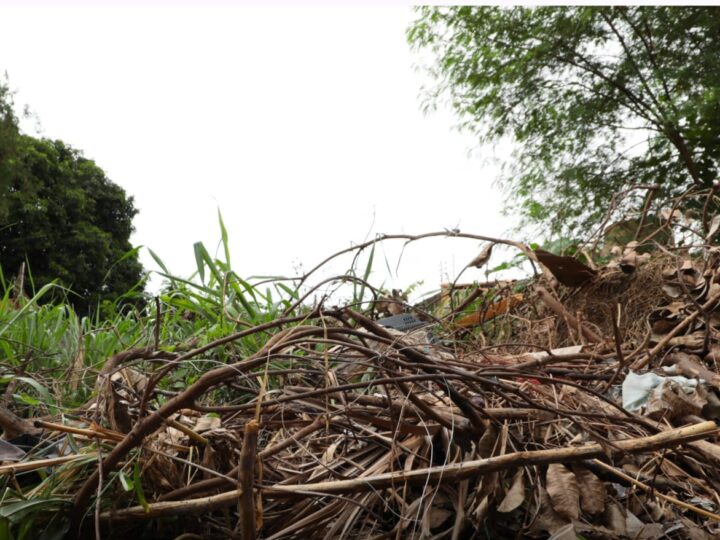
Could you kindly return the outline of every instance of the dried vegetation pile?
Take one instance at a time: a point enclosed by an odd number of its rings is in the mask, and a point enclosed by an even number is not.
[[[373,309],[337,308],[289,309],[286,316],[179,355],[151,348],[131,350],[109,358],[97,380],[97,399],[72,420],[59,418],[35,422],[14,418],[16,432],[42,430],[43,445],[72,436],[77,445],[58,447],[56,462],[33,463],[32,457],[2,466],[3,473],[52,465],[58,478],[52,497],[72,497],[72,530],[118,538],[141,534],[172,538],[418,538],[714,538],[720,535],[720,449],[716,419],[720,414],[718,356],[720,352],[720,250],[707,246],[681,250],[659,246],[643,255],[632,244],[601,269],[508,241],[534,262],[539,274],[528,280],[446,287],[441,295],[413,308],[398,294],[376,299]],[[254,354],[220,365],[179,391],[157,393],[158,382],[184,363],[254,334],[271,336]],[[397,330],[383,316],[408,314],[424,323],[408,331]]]

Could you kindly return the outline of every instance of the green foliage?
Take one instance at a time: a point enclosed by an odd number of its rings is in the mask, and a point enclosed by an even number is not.
[[[218,218],[221,235],[222,257],[212,256],[203,243],[199,242],[193,246],[197,268],[191,277],[185,278],[173,274],[158,255],[149,251],[161,270],[157,272],[167,280],[159,298],[162,306],[161,341],[164,349],[176,352],[186,351],[189,346],[198,347],[245,329],[270,322],[282,316],[300,298],[291,281],[286,284],[282,278],[267,278],[258,283],[242,278],[233,270],[231,263],[228,234],[219,212]],[[192,383],[204,372],[233,357],[251,355],[263,346],[268,337],[264,334],[254,334],[234,341],[223,348],[218,349],[206,360],[195,360],[176,369],[163,384],[170,389],[178,390]],[[290,311],[295,314],[307,309],[302,305]]]
[[[0,189],[4,189],[3,206],[6,217],[0,230],[0,264],[5,274],[16,273],[25,262],[32,278],[26,290],[37,289],[55,280],[72,291],[68,299],[82,315],[94,311],[104,302],[115,302],[121,294],[124,300],[138,300],[144,283],[143,269],[129,240],[136,211],[131,197],[127,197],[123,189],[111,182],[96,164],[62,142],[36,138],[19,134],[6,87],[0,86]]]
[[[8,215],[8,198],[11,179],[14,173],[15,165],[17,158],[17,144],[19,133],[17,116],[16,118],[13,108],[12,96],[6,84],[0,79],[0,222],[1,226],[6,226]]]
[[[62,515],[67,512],[71,505],[70,501],[58,498],[36,498],[3,504],[0,508],[0,540],[21,540],[33,538],[44,540],[59,540],[64,538],[69,528],[69,520]]]
[[[93,382],[92,375],[86,369],[96,369],[115,353],[138,344],[147,345],[152,337],[152,327],[147,328],[147,322],[135,312],[107,314],[108,318],[101,320],[78,316],[70,305],[46,300],[57,286],[47,284],[33,298],[17,301],[11,298],[12,287],[7,287],[0,301],[0,362],[5,369],[0,370],[0,388],[14,381],[16,390],[12,395],[17,408],[23,409],[26,404],[36,414],[42,411],[47,414],[57,413],[58,403],[70,407],[79,405],[89,396]],[[75,365],[78,358],[82,360],[80,366]],[[36,377],[34,373],[41,373],[42,377]],[[81,366],[77,373],[72,371]],[[16,373],[26,373],[22,377]]]
[[[213,256],[201,242],[193,246],[198,269],[190,278],[173,275],[160,259],[154,255],[167,281],[158,299],[160,310],[150,303],[141,310],[120,309],[111,304],[106,311],[89,316],[79,316],[57,284],[47,284],[33,298],[13,298],[13,281],[0,274],[0,394],[11,396],[7,407],[22,417],[65,414],[72,418],[76,409],[94,397],[97,373],[113,354],[133,348],[158,345],[160,350],[181,354],[250,327],[281,318],[287,309],[294,316],[308,311],[304,306],[293,307],[299,297],[292,280],[266,279],[261,284],[240,278],[231,267],[228,234],[219,215],[222,242],[219,256]],[[0,511],[0,538],[63,538],[69,524],[65,507],[74,495],[76,476],[98,456],[91,450],[86,458],[41,472],[33,488],[22,493],[14,491],[8,475],[0,479],[4,513]],[[176,392],[195,382],[203,373],[224,363],[248,356],[263,346],[272,333],[257,333],[205,352],[202,356],[183,361],[158,385],[162,392],[155,399],[162,403],[168,392]],[[115,488],[128,493],[141,505],[146,505],[146,487],[138,456],[133,456],[121,470],[108,476],[100,501],[111,505]],[[241,402],[256,394],[244,394],[230,387],[220,387],[209,397],[217,403]],[[158,368],[156,362],[142,361],[129,366],[148,376]],[[268,369],[286,369],[292,365],[292,360],[273,360]],[[266,383],[269,391],[282,384],[281,378],[270,376]],[[248,378],[250,384],[265,371],[264,365]],[[80,453],[70,436],[68,441],[76,453]]]
[[[462,125],[476,133],[481,143],[512,139],[518,148],[511,163],[506,165],[502,182],[514,203],[507,211],[520,210],[526,221],[549,224],[552,232],[572,236],[603,217],[613,194],[631,184],[660,184],[660,196],[675,196],[693,185],[709,187],[717,176],[720,159],[720,18],[715,7],[508,7],[419,7],[419,16],[407,33],[413,47],[431,52],[434,62],[431,71],[438,83],[427,101],[432,106],[445,94],[462,120]],[[621,209],[636,204],[641,194],[632,194],[621,201]]]
[[[0,366],[0,393],[4,394],[12,384],[12,409],[25,417],[66,412],[80,405],[92,396],[97,372],[108,358],[119,352],[136,347],[154,346],[157,336],[160,349],[180,354],[247,328],[277,319],[299,299],[298,293],[291,285],[275,279],[265,280],[266,288],[239,277],[230,267],[228,239],[221,222],[224,260],[212,257],[201,243],[195,245],[198,268],[195,274],[186,279],[171,274],[159,258],[155,257],[168,282],[159,297],[160,312],[151,304],[142,310],[129,310],[110,305],[102,315],[81,316],[63,296],[63,289],[55,284],[47,284],[32,298],[13,299],[13,283],[0,276]],[[233,358],[248,356],[263,346],[269,335],[260,332],[240,339],[181,365],[162,381],[160,388],[178,390],[187,387],[206,371]],[[292,310],[293,315],[304,312],[307,308],[300,306]],[[139,364],[138,369],[150,371],[150,365]],[[141,490],[141,484],[135,483],[134,490]]]

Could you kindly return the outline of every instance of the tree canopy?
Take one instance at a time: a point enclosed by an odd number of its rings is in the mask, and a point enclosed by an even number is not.
[[[0,223],[6,222],[8,215],[8,204],[7,195],[9,191],[11,178],[14,170],[17,156],[17,143],[19,136],[17,121],[13,108],[12,97],[7,87],[0,82]]]
[[[480,142],[514,141],[516,149],[511,162],[506,165],[501,182],[514,202],[509,209],[519,210],[526,220],[549,224],[552,232],[568,234],[597,221],[606,212],[613,194],[636,184],[659,184],[663,196],[675,196],[693,185],[709,187],[717,178],[720,155],[720,9],[712,7],[465,7],[419,7],[419,18],[408,28],[408,39],[416,49],[432,53],[429,69],[438,83],[427,96],[431,106],[446,96],[461,119],[461,125],[476,133]],[[631,195],[623,200],[625,205],[638,202]]]
[[[4,213],[0,230],[0,265],[6,277],[16,272],[24,262],[36,288],[55,280],[72,291],[68,300],[82,313],[92,312],[103,300],[113,301],[130,291],[141,292],[144,278],[143,269],[128,239],[133,231],[132,220],[136,213],[132,197],[128,197],[122,188],[110,181],[102,169],[80,152],[62,142],[36,138],[20,133],[6,87],[0,94],[0,187],[4,204]]]

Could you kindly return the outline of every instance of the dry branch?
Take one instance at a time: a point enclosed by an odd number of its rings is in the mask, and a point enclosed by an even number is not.
[[[239,534],[241,540],[254,540],[256,536],[256,516],[253,490],[256,450],[259,425],[257,421],[251,419],[246,425],[240,457],[238,476],[238,513],[239,517],[235,532]]]
[[[606,456],[607,448],[597,444],[583,446],[512,453],[490,458],[455,463],[440,467],[432,467],[382,474],[354,479],[293,485],[283,485],[263,486],[262,491],[267,497],[307,495],[345,494],[401,487],[405,484],[439,483],[460,480],[497,471],[517,469],[521,467],[573,462]],[[110,520],[134,519],[202,512],[232,504],[237,500],[238,491],[234,490],[214,496],[177,502],[164,502],[151,505],[149,513],[141,506],[101,514],[101,519]],[[615,449],[611,453],[639,453],[671,447],[716,435],[720,431],[715,422],[709,421],[694,425],[666,431],[647,437],[614,442]]]

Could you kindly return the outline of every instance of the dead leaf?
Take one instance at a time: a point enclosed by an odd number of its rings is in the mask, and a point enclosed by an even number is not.
[[[200,417],[197,421],[195,425],[195,430],[197,433],[201,433],[215,429],[221,428],[221,419],[216,415],[207,414]]]
[[[553,508],[548,492],[541,486],[539,488],[539,507],[536,513],[535,519],[529,527],[529,532],[535,532],[544,531],[553,534],[569,524],[571,521],[557,513]]]
[[[560,283],[569,287],[578,287],[584,284],[593,278],[597,274],[594,270],[572,257],[556,255],[541,249],[536,249],[534,252],[537,258]]]
[[[524,297],[521,293],[516,293],[490,305],[487,309],[468,315],[455,322],[460,328],[467,328],[481,324],[499,316],[507,313],[514,307],[522,302]]]
[[[558,463],[553,463],[548,466],[546,477],[547,491],[554,510],[560,515],[570,520],[579,518],[580,512],[580,495],[577,480],[573,472],[568,469],[563,465]]]
[[[629,253],[625,254],[619,262],[619,266],[622,272],[628,274],[634,272],[638,264],[638,254],[634,251],[630,251]]]
[[[115,381],[108,381],[108,393],[106,403],[106,413],[111,429],[121,433],[129,433],[133,426],[133,420],[130,413],[130,406],[127,400],[123,399],[120,395]]]
[[[553,533],[548,540],[576,540],[577,536],[575,531],[575,527],[573,523],[569,523]]]
[[[645,415],[653,419],[665,418],[669,419],[680,418],[689,415],[697,415],[701,414],[702,408],[707,402],[697,386],[691,394],[687,394],[678,384],[668,379],[662,386],[660,392],[656,391],[651,394],[646,405]]]
[[[488,496],[484,496],[476,506],[472,513],[472,517],[475,524],[479,526],[484,520],[487,514],[489,507],[489,500]]]
[[[675,362],[680,374],[684,375],[689,378],[694,378],[703,379],[716,388],[720,389],[720,375],[702,365],[699,357],[695,355],[691,355],[683,352],[676,352],[668,355],[668,359]]]
[[[661,286],[666,295],[672,299],[678,298],[683,292],[680,286],[666,283]]]
[[[705,240],[706,244],[710,244],[720,228],[720,214],[713,217],[710,225],[708,233]]]
[[[491,243],[484,247],[481,251],[467,266],[476,268],[480,269],[488,262],[491,256],[493,248],[495,244]]]
[[[627,536],[627,523],[624,510],[617,502],[613,500],[606,507],[605,514],[606,524],[613,532],[619,536]]]
[[[428,525],[430,530],[436,529],[445,523],[454,513],[446,509],[434,506],[432,506],[428,513]]]
[[[710,540],[714,537],[689,519],[685,517],[681,517],[681,521],[686,529],[687,537],[691,540]]]
[[[13,444],[3,440],[0,440],[0,462],[9,461],[18,461],[22,460],[27,453]]]
[[[634,514],[628,510],[626,517],[626,523],[627,533],[630,537],[638,540],[643,539],[648,540],[652,538],[657,538],[662,536],[664,529],[663,525],[658,523],[645,524]]]
[[[334,459],[336,450],[340,444],[338,442],[334,442],[327,447],[321,458],[321,463],[325,464],[329,464]]]
[[[478,446],[477,452],[480,457],[484,459],[491,457],[495,448],[498,436],[498,429],[491,423],[481,437]]]
[[[573,465],[572,469],[576,477],[580,494],[580,502],[582,510],[588,513],[593,514],[602,512],[605,508],[606,491],[603,482],[592,472],[586,468],[578,465]]]
[[[519,507],[524,502],[525,496],[524,470],[520,468],[515,475],[512,485],[506,494],[504,498],[497,508],[497,512],[505,513],[510,512]]]

